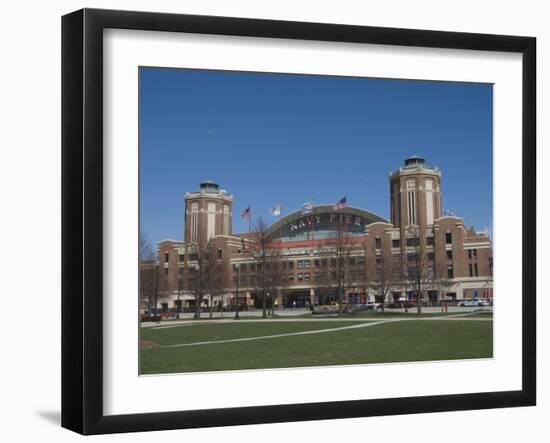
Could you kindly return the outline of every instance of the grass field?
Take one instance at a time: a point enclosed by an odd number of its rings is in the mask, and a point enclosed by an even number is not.
[[[414,361],[482,358],[492,358],[493,346],[492,319],[490,315],[476,314],[470,316],[453,319],[451,315],[439,318],[429,317],[418,319],[411,317],[392,319],[385,315],[340,319],[312,319],[216,321],[189,321],[178,324],[141,328],[140,373],[145,374],[296,367]]]

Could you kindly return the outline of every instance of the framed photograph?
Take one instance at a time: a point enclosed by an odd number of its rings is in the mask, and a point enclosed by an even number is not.
[[[204,16],[83,9],[62,18],[62,271],[62,426],[83,434],[94,434],[524,406],[536,404],[536,269],[535,38]]]

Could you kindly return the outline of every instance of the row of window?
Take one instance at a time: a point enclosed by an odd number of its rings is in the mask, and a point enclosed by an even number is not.
[[[330,272],[325,271],[318,273],[301,272],[296,274],[292,273],[286,274],[282,276],[282,280],[287,282],[300,281],[309,281],[313,280],[319,282],[328,282],[330,276],[331,281],[335,281],[338,276],[337,272],[333,271]],[[364,271],[354,272],[356,271],[350,271],[345,274],[345,279],[349,281],[366,281],[366,272]],[[239,276],[239,283],[244,286],[248,284],[255,285],[260,279],[255,275],[244,276]],[[454,278],[454,269],[452,265],[447,265],[447,278]],[[477,276],[478,274],[477,263],[474,266],[470,265],[470,276]],[[432,279],[435,275],[435,270],[432,266],[427,269],[427,277]],[[377,267],[376,272],[377,278],[382,278],[382,269]],[[408,272],[412,279],[416,273],[415,268],[410,268]],[[399,278],[399,273],[394,272],[394,278]],[[235,274],[233,277],[233,282],[236,283],[237,278]]]
[[[406,238],[406,247],[418,247],[420,244],[420,240],[418,237]],[[430,237],[426,237],[426,246],[432,246],[435,244],[435,240],[433,236],[428,236]],[[382,238],[375,238],[375,245],[376,249],[382,249]],[[400,248],[400,239],[392,239],[392,248]],[[446,233],[445,244],[452,244],[452,233]]]
[[[311,267],[311,261],[307,260],[297,260],[297,266],[299,269]],[[409,247],[414,247],[419,245],[419,237],[414,238],[408,238],[405,244]],[[323,266],[327,266],[327,259],[315,259],[314,263],[316,267]],[[470,259],[477,258],[477,249],[468,249],[468,255]],[[376,249],[381,249],[382,245],[382,238],[375,238],[375,245]],[[434,237],[426,237],[426,243],[429,247],[434,245]],[[400,247],[400,239],[392,239],[392,247],[396,248]],[[452,244],[452,233],[446,233],[446,244]],[[178,254],[178,262],[184,262],[185,254]],[[165,263],[169,263],[169,253],[165,251],[164,258]],[[364,264],[364,257],[357,257],[358,264]],[[222,259],[222,250],[218,248],[218,259]],[[284,262],[289,264],[290,269],[294,266],[293,262]],[[246,263],[240,266],[244,270],[246,270]],[[350,260],[354,260],[356,258],[350,258]],[[450,250],[446,252],[449,254]],[[447,256],[452,259],[452,257]]]

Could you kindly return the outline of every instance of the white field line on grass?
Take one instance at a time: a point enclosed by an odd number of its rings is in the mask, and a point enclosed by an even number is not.
[[[368,318],[362,318],[354,319],[346,318],[331,320],[333,319],[310,319],[306,318],[296,319],[288,318],[290,319],[240,319],[236,321],[234,319],[220,320],[199,320],[201,321],[191,320],[166,326],[142,325],[145,328],[149,327],[155,330],[172,328],[182,326],[191,326],[193,325],[198,326],[202,325],[223,324],[261,323],[266,324],[277,323],[310,322],[324,323],[328,323],[336,321],[340,322],[378,322],[384,320],[402,320],[399,318],[386,318],[382,319]]]
[[[288,318],[256,319],[241,319],[236,322],[233,318],[214,320],[205,319],[200,321],[192,320],[188,320],[178,321],[172,324],[161,326],[150,324],[142,324],[141,328],[152,328],[155,330],[166,329],[184,326],[215,324],[220,324],[257,323],[277,323],[300,322],[371,322],[392,321],[447,320],[452,320],[454,319],[464,321],[464,320],[477,321],[492,321],[492,318],[482,318],[480,317],[466,318],[475,314],[471,313],[464,313],[462,314],[454,314],[446,316],[423,317],[419,318],[413,317],[396,317],[374,318]]]
[[[451,316],[443,316],[416,318],[406,317],[408,318],[386,318],[382,320],[366,319],[361,319],[361,324],[356,324],[349,326],[345,326],[315,330],[295,332],[243,338],[207,341],[187,343],[171,345],[159,346],[163,348],[185,347],[212,344],[228,343],[233,342],[242,342],[293,336],[316,334],[330,332],[336,332],[344,330],[363,328],[385,323],[407,321],[418,321],[441,320],[447,321],[451,320],[466,321],[492,321],[492,318],[487,319],[483,318],[463,318],[472,314],[459,314]],[[187,322],[182,324],[158,327],[155,329],[163,329],[181,326],[187,326],[198,323]],[[307,322],[312,320],[306,319],[287,319],[283,320],[271,320],[270,323],[273,321],[281,321],[298,322],[303,321]],[[241,322],[262,322],[262,320],[245,320]],[[225,323],[239,324],[231,320],[222,322]],[[220,323],[219,319],[218,321],[209,323]],[[345,319],[348,321],[352,321],[352,319]],[[201,324],[205,324],[203,321]]]
[[[241,342],[275,338],[322,333],[339,331],[358,328],[363,328],[389,322],[397,321],[401,321],[401,319],[393,320],[386,319],[381,321],[367,323],[341,327],[307,331],[261,336],[242,338],[221,340],[198,342],[180,344],[160,346],[162,348],[166,348],[185,347],[201,345],[237,342]]]

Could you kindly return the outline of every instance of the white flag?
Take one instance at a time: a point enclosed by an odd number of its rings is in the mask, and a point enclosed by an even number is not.
[[[275,216],[280,216],[281,212],[282,204],[279,202],[275,207],[270,210],[272,215]]]

